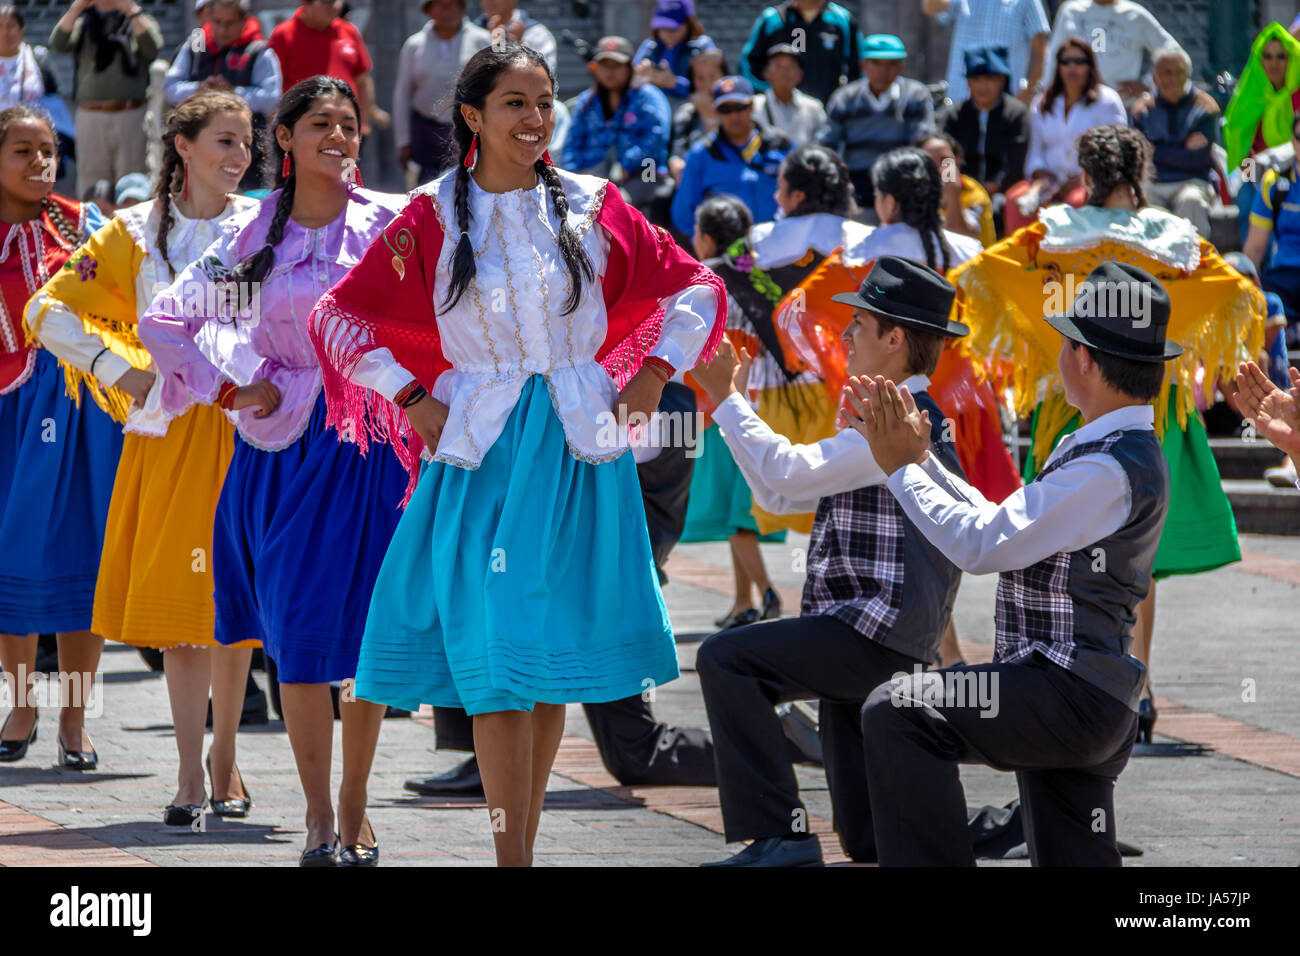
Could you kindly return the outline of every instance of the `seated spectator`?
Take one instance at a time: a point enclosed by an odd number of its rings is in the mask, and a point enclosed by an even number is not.
[[[693,235],[696,209],[703,200],[715,194],[730,194],[744,202],[756,223],[772,221],[777,210],[775,195],[780,164],[793,146],[788,137],[755,121],[752,114],[753,88],[743,77],[726,76],[713,87],[713,104],[720,116],[720,128],[699,142],[688,152],[671,207],[672,224],[686,237]]]
[[[636,75],[643,81],[658,87],[668,99],[671,110],[675,111],[686,102],[692,90],[690,64],[699,53],[717,48],[696,16],[693,0],[658,0],[651,23],[652,35],[641,43],[633,58]]]
[[[263,38],[257,19],[248,13],[248,0],[207,0],[205,7],[207,21],[177,52],[166,74],[163,96],[173,107],[199,91],[212,89],[233,91],[248,103],[253,113],[254,137],[253,160],[240,185],[245,190],[263,187],[263,140],[268,121],[283,92],[278,58]]]
[[[465,15],[465,0],[427,0],[422,9],[429,18],[420,31],[407,38],[400,51],[393,101],[395,139],[398,163],[404,170],[411,161],[419,167],[419,182],[426,182],[445,168],[454,138],[451,101],[457,79],[463,67],[474,54],[492,44],[491,35],[487,30],[470,22]]]
[[[876,34],[865,39],[862,77],[836,91],[827,105],[828,126],[819,141],[838,150],[850,169],[859,203],[866,209],[874,205],[871,169],[877,158],[895,148],[909,145],[921,133],[936,128],[930,92],[923,83],[902,76],[906,52],[903,42],[894,35]]]
[[[1300,318],[1300,205],[1288,196],[1300,197],[1300,188],[1297,184],[1297,164],[1293,161],[1285,171],[1270,169],[1264,173],[1250,211],[1249,230],[1243,251],[1257,268],[1264,291],[1275,293],[1281,298],[1288,320],[1288,338],[1294,338]],[[1292,140],[1300,151],[1300,117],[1293,117]]]
[[[1134,114],[1133,124],[1151,142],[1153,149],[1154,180],[1145,186],[1150,204],[1162,207],[1190,221],[1202,238],[1210,238],[1210,210],[1215,200],[1215,191],[1210,181],[1213,164],[1212,147],[1217,137],[1219,110],[1211,97],[1212,110],[1204,106],[1190,80],[1191,61],[1180,47],[1170,47],[1158,52],[1152,66],[1156,89],[1153,105]]]
[[[82,194],[98,179],[114,182],[124,174],[145,171],[147,142],[144,127],[150,63],[158,55],[163,38],[157,22],[134,3],[115,0],[75,0],[53,28],[49,46],[55,52],[72,54],[75,62],[75,139],[82,147],[77,156],[77,194]]]
[[[713,106],[712,91],[714,85],[730,72],[722,51],[715,48],[698,54],[691,60],[689,70],[691,81],[689,99],[674,111],[670,148],[669,170],[672,177],[678,180],[685,163],[685,156],[694,145],[719,127],[720,118]]]
[[[1224,112],[1223,135],[1229,169],[1238,169],[1246,159],[1264,151],[1290,142],[1290,129],[1300,97],[1300,44],[1280,23],[1267,24],[1254,41],[1249,58],[1241,73],[1235,90]],[[1242,218],[1241,226],[1244,243],[1249,225],[1248,218],[1259,176],[1249,175],[1244,178],[1236,200]]]
[[[141,173],[130,173],[118,180],[114,188],[112,208],[104,210],[106,215],[111,215],[113,210],[129,207],[153,198],[153,188],[147,176]]]
[[[390,116],[376,105],[371,58],[360,33],[353,24],[342,18],[344,3],[340,0],[300,0],[300,4],[291,18],[277,25],[272,31],[269,42],[279,61],[283,86],[285,90],[314,75],[326,75],[342,79],[351,86],[361,108],[362,133],[368,134],[371,121],[380,128],[387,128]]]
[[[610,179],[624,189],[633,205],[645,205],[650,202],[659,176],[666,175],[671,120],[666,96],[654,85],[633,86],[632,50],[630,42],[623,37],[609,36],[600,40],[589,68],[594,74],[593,85],[570,102],[571,120],[561,156],[556,159],[563,168]]]
[[[1154,57],[1155,51],[1179,44],[1146,8],[1130,0],[1068,0],[1057,10],[1048,55],[1056,56],[1070,38],[1082,37],[1092,41],[1100,81],[1117,91],[1126,105],[1140,98],[1147,91],[1142,79],[1143,56]]]
[[[1029,180],[1007,190],[1004,211],[1005,228],[1008,233],[1035,220],[1040,206],[1064,202],[1077,208],[1085,202],[1086,194],[1077,157],[1076,141],[1081,134],[1091,128],[1107,125],[1127,125],[1127,116],[1122,99],[1116,91],[1101,83],[1092,49],[1088,43],[1077,37],[1071,37],[1057,51],[1052,81],[1047,90],[1036,98],[1030,108],[1030,138],[1026,164]]]
[[[914,145],[928,154],[939,170],[942,183],[942,214],[945,228],[952,232],[977,239],[985,248],[996,241],[992,201],[988,193],[978,181],[961,173],[963,159],[960,144],[946,133],[936,132],[919,136]]]
[[[960,144],[962,173],[980,183],[992,198],[995,219],[1001,218],[1005,190],[1024,178],[1024,164],[1028,148],[1030,120],[1027,106],[1007,93],[1008,68],[1003,47],[966,51],[966,79],[970,95],[961,104],[946,111],[941,123],[942,129]]]
[[[554,35],[543,23],[530,17],[517,7],[516,0],[480,0],[481,14],[473,21],[475,25],[485,29],[491,34],[498,28],[502,28],[508,42],[519,42],[537,51],[546,61],[554,73],[558,68],[557,47]]]
[[[48,65],[48,49],[43,46],[33,46],[25,41],[25,22],[20,10],[12,4],[2,4],[0,8],[0,110],[21,105],[39,108],[47,94],[57,93],[57,85]]]
[[[837,88],[856,79],[859,74],[864,42],[854,14],[839,4],[825,0],[790,0],[779,5],[765,8],[755,22],[741,54],[740,73],[758,90],[766,90],[767,84],[762,78],[765,70],[767,53],[774,45],[788,43],[806,57],[802,90],[826,104]]]
[[[926,0],[922,0],[922,11],[942,24],[953,26],[947,73],[947,97],[957,107],[967,98],[968,54],[997,45],[1002,47],[1004,60],[1009,64],[1007,92],[1027,104],[1039,86],[1050,35],[1050,26],[1041,0]]]
[[[754,101],[754,115],[767,125],[784,133],[797,145],[813,144],[827,125],[825,109],[820,101],[798,89],[803,77],[802,58],[791,44],[777,44],[768,51],[764,75],[769,87],[766,92],[757,94]]]

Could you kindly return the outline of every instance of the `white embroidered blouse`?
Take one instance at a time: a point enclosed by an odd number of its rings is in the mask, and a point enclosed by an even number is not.
[[[418,190],[429,194],[445,235],[433,284],[441,347],[453,367],[438,378],[433,395],[450,407],[434,460],[475,469],[500,435],[531,374],[543,374],[573,457],[595,464],[614,459],[628,449],[627,428],[610,414],[619,391],[614,381],[594,357],[607,336],[605,301],[597,288],[589,288],[572,314],[563,315],[571,280],[558,246],[558,220],[545,185],[502,193],[486,193],[470,176],[468,233],[476,258],[476,276],[456,305],[443,308],[459,231],[454,201],[454,174],[447,173]],[[691,369],[706,343],[715,310],[714,291],[703,285],[689,287],[661,301],[665,312],[660,339],[650,351],[680,371]],[[589,256],[597,278],[604,275],[610,249],[608,234],[594,226],[606,180],[557,170],[569,204],[569,221]],[[350,373],[351,380],[374,389],[389,400],[413,378],[385,348],[370,352]],[[348,332],[335,328],[330,337]]]

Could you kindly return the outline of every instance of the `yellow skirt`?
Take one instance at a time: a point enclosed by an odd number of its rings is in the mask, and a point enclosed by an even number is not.
[[[234,428],[218,407],[199,405],[172,421],[164,438],[126,435],[111,501],[95,594],[92,629],[107,639],[129,645],[165,648],[183,645],[214,646],[214,608],[211,563],[214,518],[219,497],[234,447]],[[258,646],[260,642],[250,641],[236,646]]]
[[[837,406],[832,404],[821,382],[811,382],[788,387],[783,397],[777,389],[766,389],[760,393],[757,414],[776,434],[785,436],[793,444],[811,444],[834,435]],[[760,535],[772,534],[784,529],[806,534],[811,532],[815,515],[811,513],[774,515],[755,504],[751,509]]]

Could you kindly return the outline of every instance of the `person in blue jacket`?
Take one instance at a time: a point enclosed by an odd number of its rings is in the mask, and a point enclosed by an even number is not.
[[[659,88],[668,97],[670,108],[674,112],[691,94],[690,63],[697,53],[717,48],[695,15],[694,0],[658,0],[651,23],[651,36],[642,42],[633,58],[633,62],[637,76]]]
[[[688,237],[693,233],[695,208],[711,195],[728,194],[740,199],[748,208],[755,223],[772,221],[778,208],[775,198],[780,165],[794,144],[785,134],[755,121],[752,114],[753,86],[743,77],[727,76],[715,84],[712,91],[714,105],[720,116],[720,127],[699,142],[688,152],[671,206],[671,218],[675,227]]]

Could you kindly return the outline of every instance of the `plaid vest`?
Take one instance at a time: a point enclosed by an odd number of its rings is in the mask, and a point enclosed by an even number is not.
[[[1036,481],[1082,456],[1108,454],[1122,466],[1130,487],[1131,510],[1126,523],[1112,534],[1074,552],[1060,552],[1026,568],[999,574],[995,614],[995,662],[1018,662],[1038,653],[1136,709],[1145,668],[1128,654],[1135,607],[1149,592],[1153,563],[1168,507],[1169,471],[1159,442],[1151,431],[1127,428],[1072,448],[1050,462],[1036,477]]]
[[[938,644],[949,619],[961,572],[924,538],[910,521],[890,491],[882,484],[838,493],[820,499],[810,537],[808,565],[801,607],[801,615],[829,615],[843,621],[867,638],[926,664],[936,662]],[[925,391],[914,395],[918,407],[931,413],[931,451],[949,471],[962,476],[953,438],[942,411]]]

